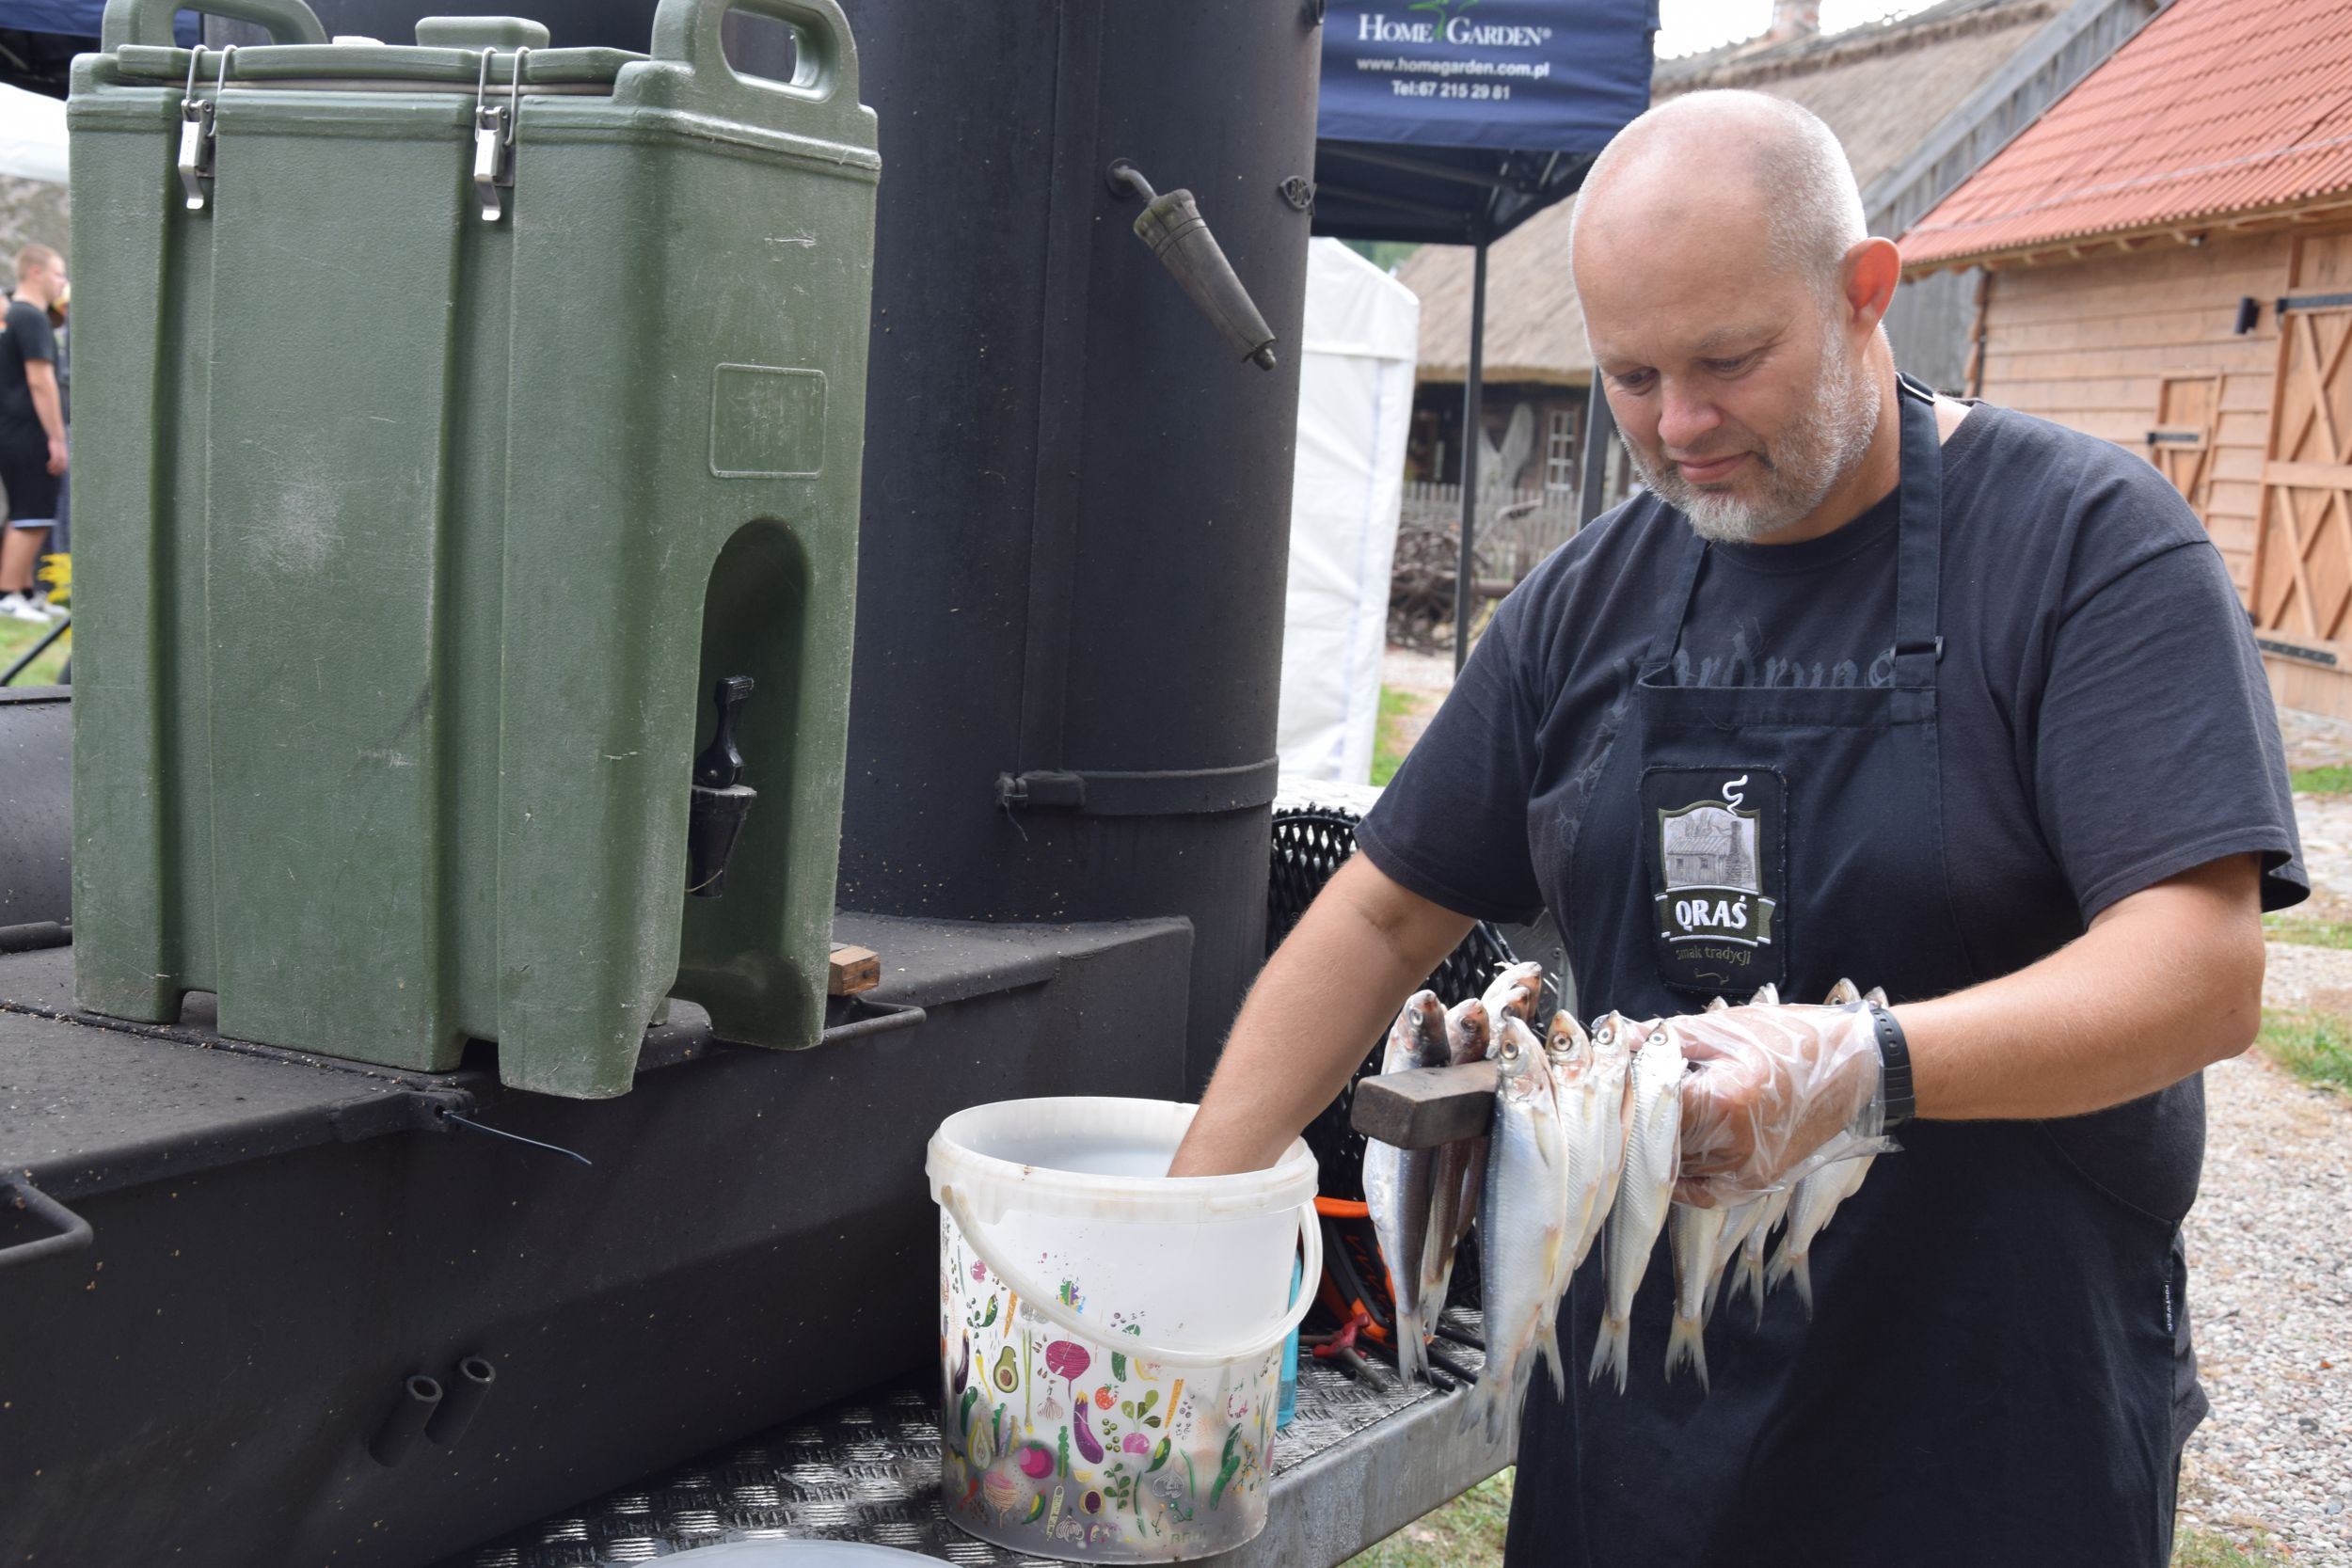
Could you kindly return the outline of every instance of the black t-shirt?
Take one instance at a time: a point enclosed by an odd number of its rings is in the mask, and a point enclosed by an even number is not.
[[[2012,974],[2071,941],[2115,900],[2188,868],[2238,852],[2261,854],[2263,907],[2279,909],[2307,896],[2280,733],[2249,626],[2217,550],[2180,496],[2150,464],[2112,445],[2030,417],[1979,404],[1944,446],[1939,724],[1946,882],[1973,972]],[[1642,495],[1581,532],[1506,598],[1458,683],[1358,832],[1358,843],[1383,871],[1420,895],[1465,914],[1518,922],[1549,907],[1576,952],[1577,913],[1559,833],[1586,812],[1614,721],[1660,618],[1689,524],[1656,497]],[[1891,498],[1835,533],[1804,544],[1710,548],[1675,660],[1682,684],[1890,682],[1896,514]],[[2202,1102],[2194,1083],[2115,1111],[2047,1125],[2083,1172],[2147,1214],[2176,1223],[2194,1198],[2202,1155]],[[1577,995],[1587,1012],[1612,1006],[1611,976],[1577,974]]]
[[[10,300],[5,314],[5,330],[0,330],[0,433],[21,440],[28,434],[45,441],[45,435],[33,401],[26,372],[26,361],[43,361],[55,366],[58,357],[56,337],[45,310],[26,300]]]
[[[2261,852],[2265,910],[2307,895],[2279,730],[2250,627],[2217,550],[2180,495],[2146,462],[2112,445],[2030,417],[1979,404],[1945,444],[1939,703],[1947,867],[1958,917],[1981,974],[2008,974],[2056,949],[2113,901],[2183,870],[2236,852]],[[1642,495],[1604,516],[1553,554],[1503,602],[1457,684],[1358,833],[1375,863],[1405,886],[1460,913],[1517,922],[1548,906],[1569,932],[1578,915],[1545,838],[1597,779],[1602,745],[1658,622],[1688,523],[1655,496]],[[1681,632],[1675,671],[1684,686],[1890,684],[1897,512],[1892,495],[1843,529],[1803,545],[1712,546]],[[1576,977],[1594,1008],[1609,1006],[1609,977]]]

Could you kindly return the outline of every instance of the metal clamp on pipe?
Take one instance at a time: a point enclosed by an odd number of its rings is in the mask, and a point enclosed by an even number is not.
[[[1106,168],[1105,182],[1116,196],[1139,196],[1147,205],[1133,226],[1198,307],[1241,357],[1270,371],[1276,368],[1275,337],[1200,215],[1192,193],[1183,188],[1161,196],[1127,160],[1118,158]]]

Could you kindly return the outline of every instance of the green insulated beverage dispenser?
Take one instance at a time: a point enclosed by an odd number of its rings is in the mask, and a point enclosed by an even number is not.
[[[267,28],[265,47],[175,48],[171,0],[109,0],[101,52],[76,61],[71,103],[76,353],[75,979],[81,1007],[135,1021],[176,1021],[187,991],[216,992],[220,1034],[416,1070],[454,1068],[468,1038],[493,1040],[505,1084],[578,1098],[625,1093],[646,1024],[673,993],[707,1006],[722,1037],[777,1048],[813,1045],[822,1026],[843,783],[877,158],[849,30],[834,0],[662,0],[647,53],[552,46],[547,27],[513,18],[429,18],[411,45],[328,40],[301,0],[212,0],[203,10]],[[791,81],[739,75],[722,34],[730,8],[785,21],[796,35]]]

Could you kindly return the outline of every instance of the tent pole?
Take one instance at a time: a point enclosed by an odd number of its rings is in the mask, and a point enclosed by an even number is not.
[[[1588,524],[1601,512],[1607,461],[1615,429],[1613,413],[1608,403],[1596,366],[1590,387],[1589,403],[1581,443],[1581,475],[1578,530]]]
[[[1483,441],[1482,410],[1483,345],[1487,268],[1487,244],[1482,233],[1475,248],[1470,337],[1461,445],[1462,495],[1455,603],[1454,671],[1458,676],[1468,657],[1471,620],[1477,597],[1474,554],[1479,459]]]

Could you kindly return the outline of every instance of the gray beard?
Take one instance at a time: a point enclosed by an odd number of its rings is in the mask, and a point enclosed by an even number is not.
[[[1795,524],[1817,508],[1833,487],[1858,466],[1868,450],[1881,413],[1881,389],[1875,378],[1840,358],[1825,367],[1809,405],[1761,456],[1765,470],[1762,495],[1753,502],[1691,485],[1670,462],[1662,472],[1654,469],[1631,441],[1623,442],[1630,463],[1645,484],[1683,514],[1702,539],[1744,545]]]

